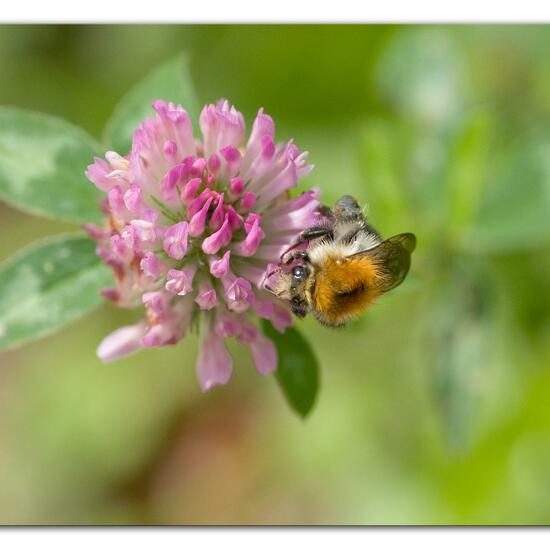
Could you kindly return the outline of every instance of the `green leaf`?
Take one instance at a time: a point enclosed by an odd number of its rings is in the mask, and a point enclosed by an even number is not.
[[[492,281],[484,263],[472,257],[465,260],[457,260],[440,273],[438,283],[429,299],[431,314],[428,318],[430,336],[432,340],[431,352],[435,368],[433,379],[444,435],[451,449],[461,452],[470,445],[475,428],[491,358],[491,353],[495,340],[494,317],[494,294]]]
[[[102,302],[99,290],[113,283],[110,271],[101,262],[95,251],[95,244],[88,237],[81,235],[62,235],[53,237],[31,245],[0,265],[0,349],[12,347],[54,332],[66,324],[84,315]]]
[[[0,110],[0,198],[29,213],[77,223],[100,221],[101,214],[98,204],[99,191],[84,175],[85,170],[99,150],[99,145],[81,129],[57,118],[37,113],[2,106]]]
[[[275,376],[286,398],[293,409],[303,417],[307,416],[313,407],[319,386],[319,370],[318,363],[312,348],[296,328],[287,328],[283,335],[275,330],[269,322],[263,320],[262,325],[264,333],[275,343],[278,355],[278,366]]]
[[[462,52],[452,34],[436,27],[416,29],[403,27],[398,30],[384,49],[375,76],[375,83],[382,97],[406,116],[429,125],[438,126],[459,112],[468,99],[471,92]]]
[[[131,136],[141,121],[152,114],[151,105],[154,100],[161,99],[181,104],[188,112],[192,119],[197,114],[198,104],[190,77],[187,57],[181,53],[175,58],[158,67],[129,91],[122,99],[115,109],[105,129],[104,140],[111,148],[122,154],[126,154],[131,148]]]

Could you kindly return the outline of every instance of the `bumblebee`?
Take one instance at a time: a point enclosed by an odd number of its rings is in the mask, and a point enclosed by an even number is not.
[[[346,195],[337,201],[333,209],[323,208],[324,221],[305,230],[291,247],[283,253],[279,266],[268,278],[268,283],[276,272],[277,278],[273,288],[265,287],[276,296],[288,301],[292,312],[301,319],[310,313],[323,325],[334,327],[343,326],[373,304],[379,296],[398,286],[405,278],[410,268],[411,254],[416,246],[416,236],[411,233],[403,233],[384,240],[368,222],[357,202],[353,197]]]

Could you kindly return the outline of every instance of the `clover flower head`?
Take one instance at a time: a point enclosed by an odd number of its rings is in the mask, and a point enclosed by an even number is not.
[[[97,244],[97,253],[115,274],[116,287],[103,289],[103,295],[121,307],[145,306],[145,318],[137,324],[120,328],[105,338],[98,347],[98,357],[107,362],[142,348],[171,345],[184,338],[195,320],[199,320],[201,340],[197,366],[198,379],[203,390],[227,383],[231,375],[233,363],[224,341],[231,336],[249,346],[256,369],[263,375],[277,368],[276,348],[253,320],[257,318],[268,319],[280,333],[293,322],[288,308],[263,289],[266,277],[290,243],[318,219],[318,190],[312,189],[290,199],[289,192],[313,168],[292,141],[274,143],[274,120],[260,109],[245,144],[245,117],[225,100],[204,107],[200,115],[201,139],[196,139],[188,113],[181,106],[159,100],[153,103],[156,115],[143,121],[134,133],[130,154],[123,156],[111,151],[88,167],[86,176],[107,195],[102,204],[106,222],[103,228],[89,225],[85,227]]]

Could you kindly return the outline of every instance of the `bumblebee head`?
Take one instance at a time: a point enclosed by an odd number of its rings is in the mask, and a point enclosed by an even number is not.
[[[306,264],[300,264],[293,267],[290,272],[290,307],[292,312],[297,316],[301,318],[305,317],[309,309],[307,297],[308,281],[310,277],[312,268]]]
[[[313,267],[306,263],[299,263],[288,269],[279,268],[275,273],[277,278],[274,282],[272,288],[266,285],[266,289],[274,293],[277,297],[288,301],[292,313],[301,318],[305,317],[310,307],[309,305],[311,301],[310,291]]]

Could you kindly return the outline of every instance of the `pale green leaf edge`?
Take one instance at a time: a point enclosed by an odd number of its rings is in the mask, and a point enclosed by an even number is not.
[[[45,121],[64,130],[68,128],[80,135],[89,142],[93,151],[90,157],[90,163],[92,163],[94,155],[101,155],[102,148],[100,143],[82,128],[64,119],[48,114],[16,107],[2,105],[0,108],[0,115],[4,112],[21,114],[39,120]],[[84,221],[66,216],[55,215],[38,207],[30,206],[26,203],[21,202],[3,193],[0,187],[0,200],[24,213],[30,214],[39,217],[81,225]],[[83,175],[87,166],[82,166]],[[94,185],[91,181],[89,185]],[[98,212],[100,210],[98,204]]]
[[[52,244],[57,241],[62,242],[69,240],[73,240],[90,239],[84,233],[59,233],[61,234],[51,235],[42,239],[36,240],[29,244],[21,248],[13,255],[0,262],[0,272],[16,263],[23,257],[44,245]],[[99,293],[97,303],[88,310],[74,317],[61,325],[52,327],[51,329],[46,328],[33,336],[19,340],[12,344],[8,344],[0,348],[0,354],[7,351],[12,351],[36,340],[44,338],[61,330],[70,323],[84,318],[105,301]],[[97,255],[97,268],[104,267],[100,259]],[[109,285],[108,281],[104,285]]]

